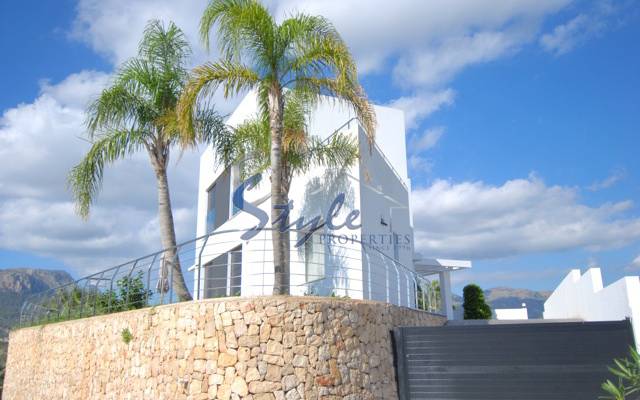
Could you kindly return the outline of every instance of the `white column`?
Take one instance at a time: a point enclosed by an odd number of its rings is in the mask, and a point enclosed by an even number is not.
[[[451,287],[450,271],[446,270],[439,273],[440,287],[440,291],[443,310],[445,313],[448,320],[454,320],[453,307],[453,300],[452,296]]]

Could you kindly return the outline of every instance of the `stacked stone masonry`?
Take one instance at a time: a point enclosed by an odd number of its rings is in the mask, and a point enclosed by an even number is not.
[[[175,304],[18,330],[11,332],[3,399],[181,399],[322,400],[397,399],[390,331],[395,326],[443,325],[444,317],[377,302],[313,297],[260,297],[216,299]],[[128,344],[123,340],[122,333],[127,328],[133,337]]]

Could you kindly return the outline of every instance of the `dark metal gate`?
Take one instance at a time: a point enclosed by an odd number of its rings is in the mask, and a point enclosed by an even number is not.
[[[463,400],[597,400],[603,393],[600,387],[603,381],[611,377],[607,369],[615,358],[626,357],[634,342],[631,324],[627,320],[611,322],[565,322],[469,325],[448,325],[441,327],[408,327],[394,329],[394,337],[399,395],[401,400],[415,400],[419,399],[438,400],[450,399]]]

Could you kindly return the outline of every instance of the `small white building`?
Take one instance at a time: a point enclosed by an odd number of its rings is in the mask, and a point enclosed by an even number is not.
[[[501,309],[494,309],[496,320],[528,320],[528,311],[525,303],[523,303],[521,308]]]
[[[544,319],[576,319],[586,321],[615,321],[630,318],[636,340],[636,344],[640,343],[640,280],[638,276],[627,276],[605,287],[603,282],[600,268],[590,268],[582,275],[579,269],[572,269],[547,300],[544,305]]]
[[[293,178],[289,196],[294,206],[290,216],[291,223],[301,217],[308,221],[317,216],[325,216],[333,200],[342,193],[346,201],[334,219],[342,223],[354,211],[358,211],[357,228],[344,226],[330,231],[326,226],[317,231],[298,248],[296,242],[305,232],[291,232],[290,271],[290,291],[292,295],[346,296],[351,298],[377,300],[415,308],[418,300],[416,265],[420,276],[436,274],[440,276],[442,296],[448,314],[452,316],[449,274],[451,270],[471,267],[470,261],[423,259],[414,260],[413,231],[410,201],[411,183],[407,171],[404,115],[402,111],[376,105],[377,127],[375,145],[370,146],[362,127],[349,109],[331,101],[320,103],[310,117],[309,133],[324,139],[338,131],[358,139],[361,160],[338,171],[312,167],[306,174]],[[197,230],[198,238],[214,232],[197,242],[196,251],[194,291],[199,298],[239,295],[248,296],[271,294],[273,285],[272,245],[270,232],[267,228],[248,241],[241,237],[259,221],[252,213],[239,210],[233,203],[233,193],[241,182],[238,169],[217,166],[215,153],[210,146],[201,155],[199,184]],[[258,185],[244,193],[244,205],[249,204],[270,215],[271,204],[269,178],[265,175]],[[256,93],[248,93],[226,122],[234,127],[258,114]]]

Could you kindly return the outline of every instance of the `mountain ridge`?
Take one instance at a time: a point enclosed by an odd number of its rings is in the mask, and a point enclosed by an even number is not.
[[[64,284],[74,282],[70,274],[62,270],[49,270],[33,268],[11,268],[9,269],[0,269],[0,396],[1,398],[4,373],[4,368],[8,343],[9,329],[19,321],[19,314],[22,303],[29,295],[44,291]]]
[[[49,270],[33,268],[12,268],[0,270],[0,329],[11,327],[19,318],[19,313],[22,303],[29,295],[41,292],[62,285],[73,282],[73,279],[68,272],[61,270]]]

